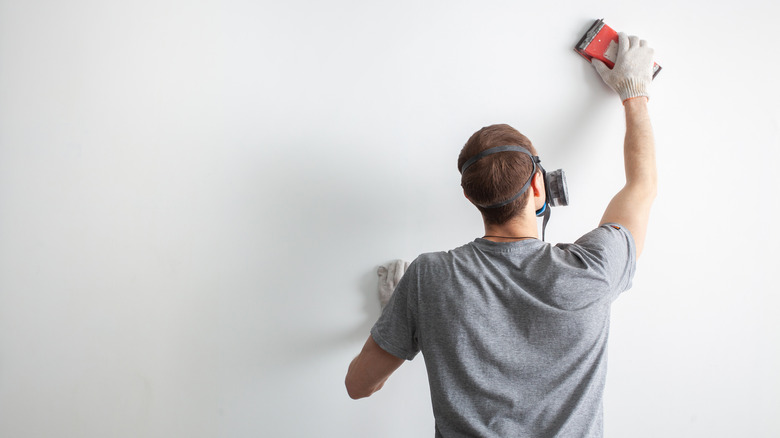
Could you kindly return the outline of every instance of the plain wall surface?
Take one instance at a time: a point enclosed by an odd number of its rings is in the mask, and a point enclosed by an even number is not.
[[[572,205],[554,209],[546,240],[569,242],[596,226],[609,200],[622,186],[623,111],[619,99],[572,48],[595,18],[648,40],[664,69],[653,83],[650,106],[657,141],[660,187],[634,285],[613,307],[605,415],[607,437],[780,437],[780,329],[777,273],[780,118],[778,4],[769,1],[541,2],[499,1],[114,1],[67,1],[0,1],[0,437],[433,437],[434,425],[422,356],[405,365],[371,399],[351,401],[342,385],[345,372],[379,314],[375,269],[389,260],[457,247],[484,234],[478,212],[462,197],[456,163],[459,150],[474,130],[495,123],[510,123],[534,141],[546,168],[566,170]]]

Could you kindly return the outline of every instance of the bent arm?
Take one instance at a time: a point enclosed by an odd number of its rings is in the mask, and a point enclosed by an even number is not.
[[[627,228],[634,237],[637,257],[641,253],[645,240],[651,207],[657,192],[657,176],[654,139],[649,115],[647,99],[642,97],[625,100],[626,130],[624,149],[624,155],[626,179],[626,184],[613,198],[609,204],[601,220],[600,224],[612,222],[618,223]]]
[[[369,336],[360,354],[353,360],[349,366],[345,382],[348,394],[351,398],[356,399],[367,397],[381,389],[391,374],[403,364],[404,359],[399,358],[385,351]]]

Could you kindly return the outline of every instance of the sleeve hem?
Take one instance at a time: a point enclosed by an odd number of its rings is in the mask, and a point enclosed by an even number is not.
[[[410,353],[405,350],[394,345],[388,341],[380,334],[378,329],[375,326],[370,333],[375,342],[384,350],[390,354],[399,358],[404,359],[410,361],[416,356],[416,353]]]

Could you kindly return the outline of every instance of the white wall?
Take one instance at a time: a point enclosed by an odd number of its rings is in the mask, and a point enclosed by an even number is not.
[[[0,437],[432,437],[433,423],[422,357],[402,367],[379,394],[359,402],[349,400],[342,385],[346,367],[361,346],[380,310],[375,295],[375,266],[390,260],[458,246],[482,234],[480,216],[461,196],[455,158],[469,135],[483,126],[504,121],[533,139],[547,168],[567,170],[572,206],[555,210],[548,231],[549,241],[569,241],[596,225],[607,202],[621,185],[623,120],[620,102],[572,47],[595,17],[650,40],[664,69],[655,81],[651,102],[658,149],[660,188],[647,245],[633,287],[614,306],[605,420],[608,437],[775,437],[780,435],[780,332],[777,269],[780,123],[776,18],[780,8],[770,1],[540,2],[500,1],[219,1],[215,0],[58,1],[0,1]]]

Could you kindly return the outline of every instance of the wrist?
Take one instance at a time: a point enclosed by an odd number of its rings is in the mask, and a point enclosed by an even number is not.
[[[623,104],[625,108],[634,107],[646,107],[649,101],[649,96],[637,96],[629,97],[623,100]]]

